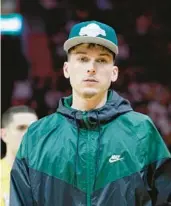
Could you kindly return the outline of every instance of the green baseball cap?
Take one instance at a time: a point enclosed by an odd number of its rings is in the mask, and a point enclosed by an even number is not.
[[[116,34],[114,29],[108,25],[105,24],[97,21],[85,21],[87,22],[82,22],[74,25],[71,30],[68,40],[65,41],[64,45],[64,49],[68,54],[68,50],[73,47],[80,44],[85,43],[94,43],[100,45],[101,45],[107,48],[117,55],[118,53],[118,43]]]

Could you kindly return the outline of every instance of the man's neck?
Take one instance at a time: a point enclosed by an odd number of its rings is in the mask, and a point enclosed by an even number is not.
[[[7,147],[7,149],[5,159],[11,168],[12,168],[13,163],[15,159],[15,157],[11,150]]]
[[[85,98],[77,93],[75,92],[73,92],[72,97],[73,95],[72,105],[71,107],[78,110],[83,111],[88,111],[94,109],[100,108],[104,106],[107,100],[107,92],[103,93],[105,94],[100,94],[92,97],[90,98]]]

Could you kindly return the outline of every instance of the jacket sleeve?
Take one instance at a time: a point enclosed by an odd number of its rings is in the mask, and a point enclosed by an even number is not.
[[[171,206],[171,159],[165,159],[161,161],[159,161],[155,164],[155,168],[153,176],[154,177],[154,181],[153,186],[154,184],[153,192],[154,198],[154,202],[156,206]]]
[[[149,193],[151,197],[154,206],[171,206],[171,155],[166,146],[162,138],[151,120],[150,118],[147,123],[148,124],[146,130],[148,134],[148,141],[146,141],[146,147],[144,147],[146,152],[146,162],[148,163],[147,170],[147,175],[146,177],[148,184]]]
[[[28,159],[27,150],[27,140],[28,132],[23,138],[23,140],[21,144],[14,163],[11,171],[10,188],[10,206],[32,206],[33,204],[33,200],[30,182],[29,175]]]

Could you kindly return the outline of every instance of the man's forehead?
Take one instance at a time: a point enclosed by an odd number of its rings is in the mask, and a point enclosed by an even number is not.
[[[36,115],[32,113],[30,113],[22,112],[24,113],[20,112],[22,113],[17,113],[12,115],[12,120],[10,124],[20,125],[19,124],[25,125],[29,125],[35,121],[37,120],[37,116]]]

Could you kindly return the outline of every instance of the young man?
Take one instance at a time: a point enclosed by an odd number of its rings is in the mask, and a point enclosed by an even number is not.
[[[68,57],[68,61],[64,63],[64,76],[69,79],[72,87],[72,96],[62,98],[56,113],[39,120],[28,129],[16,158],[11,174],[11,185],[10,206],[17,206],[22,205],[29,206],[33,205],[60,206],[134,206],[169,205],[171,202],[171,163],[170,154],[162,139],[150,118],[142,114],[133,111],[128,101],[119,96],[116,92],[108,90],[111,82],[115,82],[118,77],[118,68],[114,65],[116,56],[118,52],[117,38],[114,30],[109,25],[94,21],[78,23],[72,28],[69,38],[64,45],[64,49],[67,53]]]
[[[1,137],[4,141],[6,144],[6,156],[2,159],[0,160],[1,170],[0,181],[1,185],[0,198],[0,205],[2,206],[9,205],[10,180],[10,171],[16,155],[18,149],[21,142],[23,136],[30,124],[37,120],[37,116],[35,112],[30,108],[26,106],[15,106],[17,107],[12,107],[7,110],[3,115],[2,118],[2,122]]]

